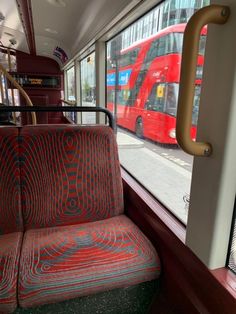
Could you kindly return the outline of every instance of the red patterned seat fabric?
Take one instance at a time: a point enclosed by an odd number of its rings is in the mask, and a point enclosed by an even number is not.
[[[18,264],[23,232],[23,226],[21,214],[20,195],[20,181],[19,158],[18,129],[14,127],[0,127],[0,313],[7,312],[11,312],[17,307],[17,299],[16,295],[17,287]]]
[[[0,127],[0,235],[12,232],[23,231],[23,225],[21,212],[20,195],[20,179],[19,156],[18,133],[18,129],[14,127]]]
[[[22,207],[24,223],[27,230],[24,237],[20,263],[19,282],[19,302],[21,306],[26,307],[53,302],[97,292],[117,287],[123,287],[157,278],[159,271],[159,260],[155,250],[147,239],[139,230],[123,213],[123,195],[116,141],[112,130],[106,126],[87,127],[81,126],[30,126],[22,128],[20,132],[21,137],[20,146],[22,194]]]
[[[25,235],[21,257],[20,267],[19,290],[19,302],[22,307],[26,307],[35,306],[44,303],[49,303],[120,287],[128,286],[157,278],[159,274],[160,265],[158,257],[150,242],[132,222],[130,219],[123,215],[96,222],[85,223],[81,225],[62,226],[53,228],[44,228],[28,230]]]
[[[24,223],[27,230],[31,228],[50,227],[95,221],[111,217],[123,213],[123,202],[122,185],[117,150],[115,143],[113,131],[109,127],[103,126],[84,127],[64,125],[60,126],[51,125],[49,126],[24,127],[21,131],[21,156],[22,164],[21,169],[22,191],[22,207],[24,219]]]
[[[11,233],[3,235],[0,235],[0,313],[4,313],[13,312],[17,305],[17,298],[16,294],[17,290],[17,284],[18,268],[20,252],[23,232],[15,232],[15,233]]]

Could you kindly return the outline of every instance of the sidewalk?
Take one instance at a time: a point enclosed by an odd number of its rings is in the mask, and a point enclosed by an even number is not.
[[[121,148],[140,148],[144,147],[144,142],[142,140],[136,139],[128,135],[121,132],[118,132],[117,135],[117,139],[118,147]]]
[[[143,185],[168,208],[182,221],[185,223],[187,222],[187,204],[185,202],[186,196],[190,195],[191,176],[191,172],[190,172],[178,165],[145,147],[142,140],[135,139],[126,134],[118,133],[117,139],[119,148],[119,156],[121,164]]]

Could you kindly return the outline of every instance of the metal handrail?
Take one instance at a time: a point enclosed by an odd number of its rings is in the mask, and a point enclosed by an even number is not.
[[[109,125],[113,130],[115,129],[115,125],[114,118],[111,112],[108,110],[104,108],[100,107],[95,107],[73,106],[69,107],[51,106],[47,107],[35,106],[31,107],[25,106],[16,107],[12,106],[1,106],[0,108],[0,112],[103,112],[107,116],[109,121]]]
[[[212,152],[212,147],[210,143],[200,142],[195,142],[190,138],[190,133],[192,118],[193,103],[195,87],[197,61],[198,57],[198,49],[201,30],[203,26],[209,23],[222,24],[226,23],[230,13],[230,9],[225,6],[215,5],[211,5],[201,9],[194,14],[189,21],[186,27],[184,35],[182,59],[178,106],[177,112],[176,133],[177,141],[183,150],[188,153],[195,156],[209,156]]]
[[[73,102],[68,100],[60,99],[60,101],[70,106],[76,106],[76,102]]]

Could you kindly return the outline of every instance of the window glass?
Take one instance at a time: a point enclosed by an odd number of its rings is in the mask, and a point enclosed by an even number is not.
[[[160,83],[158,83],[154,85],[150,94],[146,102],[145,106],[147,110],[153,111],[164,112],[165,99],[166,91],[166,84]]]
[[[119,61],[119,65],[120,67],[124,67],[129,65],[134,64],[137,58],[139,49],[137,47],[136,49],[132,49],[132,50],[126,53],[122,54],[121,55]]]
[[[81,90],[82,106],[95,106],[96,102],[96,83],[95,62],[95,52],[93,52],[81,61],[80,65],[81,77]],[[87,124],[95,124],[96,122],[96,114],[93,112],[91,112],[86,113],[82,113],[82,123]]]
[[[233,221],[233,230],[231,239],[230,244],[230,249],[228,262],[228,266],[236,275],[236,217]]]
[[[179,90],[179,85],[177,84],[168,84],[158,83],[153,86],[153,87],[151,92],[146,102],[145,106],[146,110],[156,111],[165,113],[173,116],[176,117],[177,111],[177,106]],[[193,125],[197,125],[198,113],[199,104],[200,100],[200,95],[201,89],[200,85],[196,85],[195,90],[194,101],[193,106],[192,123]]]
[[[151,61],[155,58],[159,56],[163,56],[169,53],[180,53],[182,52],[183,38],[183,33],[174,33],[174,32],[167,35],[159,37],[159,38],[153,41],[147,55],[146,62],[150,62]]]
[[[200,97],[201,91],[201,87],[200,85],[196,85],[195,88],[194,100],[193,107],[192,121],[192,125],[197,125],[198,115],[199,109]]]
[[[12,72],[16,72],[17,70],[17,66],[16,55],[12,53],[10,56],[11,62],[11,70]]]
[[[131,101],[131,91],[127,89],[123,90],[122,90],[118,92],[118,102],[120,105],[129,106]]]
[[[226,265],[230,270],[236,274],[236,199],[235,197],[234,211],[232,220],[231,233],[230,238],[228,251],[228,255]]]
[[[162,29],[163,29],[169,25],[169,21],[170,5],[170,1],[165,1],[163,5],[164,5],[162,18]]]
[[[3,103],[7,105],[14,105],[18,104],[18,99],[16,95],[15,90],[10,88],[9,82],[4,75],[0,73],[0,87],[1,85],[0,94],[0,103]],[[16,72],[17,70],[16,56],[15,51],[1,47],[0,48],[0,64],[9,72]],[[14,112],[14,116],[16,115]]]
[[[15,51],[5,49],[0,47],[0,62],[3,67],[8,71],[15,72],[17,71],[17,67]],[[10,57],[10,61],[9,59]]]
[[[182,49],[183,41],[183,33],[172,33],[168,36],[169,42],[168,53],[181,53]]]
[[[2,73],[0,73],[0,81],[1,79],[0,84],[1,88],[0,97],[0,102],[6,105],[9,105],[8,97],[7,88],[7,81]]]
[[[179,90],[179,84],[175,84],[175,83],[173,84],[168,84],[166,90],[165,107],[165,111],[166,113],[175,117],[176,117],[177,111],[178,94]]]
[[[67,100],[73,102],[75,102],[76,98],[75,97],[75,68],[73,65],[71,68],[66,71],[67,87]],[[76,122],[76,113],[72,112],[65,112],[66,116],[73,121]]]
[[[107,102],[110,103],[114,103],[115,97],[115,91],[113,90],[108,90],[107,93]]]
[[[186,24],[179,24],[188,21],[193,12],[203,6],[203,1],[166,0],[145,15],[107,43],[107,107],[114,113],[117,124],[119,153],[121,164],[153,195],[183,223],[187,222],[192,170],[192,157],[184,153],[178,146],[176,139],[176,118],[179,90],[180,71],[182,55],[183,36]],[[199,55],[196,73],[195,92],[193,106],[191,137],[195,141],[197,130],[197,125],[204,58],[205,36],[208,31],[204,27],[199,46]],[[126,56],[124,51],[130,52]],[[135,46],[135,54],[132,52]]]
[[[200,55],[204,55],[206,42],[206,37],[207,36],[203,35],[200,37],[199,48],[199,53]]]
[[[107,70],[112,70],[114,67],[112,63],[112,61],[109,57],[109,59],[107,59]]]
[[[152,60],[156,57],[158,56],[159,50],[159,44],[160,40],[159,38],[153,41],[149,50],[147,54],[146,60],[144,61],[148,62]],[[165,43],[164,40],[163,43]]]
[[[67,100],[71,101],[75,101],[75,70],[74,66],[72,67],[68,70],[67,71]]]

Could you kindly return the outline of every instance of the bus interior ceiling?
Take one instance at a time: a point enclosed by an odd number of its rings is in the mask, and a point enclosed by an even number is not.
[[[228,48],[236,21],[236,3],[232,0],[117,0],[112,2],[108,0],[1,0],[0,9],[0,313],[88,313],[121,314],[170,313],[236,314],[236,207],[235,202],[236,171],[232,158],[236,153],[232,146],[236,122],[234,87],[226,83],[227,79],[232,82],[236,73],[236,65],[227,54],[231,50],[236,53],[236,44],[229,49],[218,46],[215,26],[204,26],[200,32],[196,63],[191,124],[188,134],[191,141],[206,140],[214,145],[211,157],[190,157],[180,148],[176,136],[177,109],[181,78],[182,51],[185,29],[192,15],[202,8],[212,4],[229,6],[231,12],[229,22],[219,27],[222,40]],[[107,108],[114,115],[115,129],[109,127],[104,113],[52,111],[11,113],[1,111],[1,106],[29,106],[41,107],[81,106]],[[211,82],[217,76],[215,52],[229,60],[224,67],[219,64],[219,71],[226,80],[221,79],[222,93],[227,94],[224,115],[219,107],[223,96],[213,88]],[[224,131],[217,130],[217,144],[213,135],[217,127],[206,105],[201,104],[212,98],[215,103],[215,119]],[[222,210],[223,199],[228,206]]]

